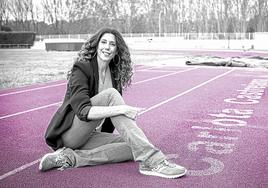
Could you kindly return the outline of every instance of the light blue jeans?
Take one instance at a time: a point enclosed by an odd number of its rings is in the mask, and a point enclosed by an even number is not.
[[[161,151],[151,144],[141,129],[137,125],[135,121],[123,115],[110,117],[112,122],[119,134],[106,133],[102,132],[98,132],[95,130],[100,124],[102,120],[86,122],[80,120],[75,116],[72,127],[64,133],[62,137],[65,147],[64,153],[68,154],[72,162],[71,166],[76,167],[95,165],[110,163],[114,163],[132,160],[148,165],[155,165],[163,161],[166,157]],[[122,97],[117,90],[110,88],[103,91],[91,98],[91,102],[93,106],[107,106],[124,105],[125,103]]]

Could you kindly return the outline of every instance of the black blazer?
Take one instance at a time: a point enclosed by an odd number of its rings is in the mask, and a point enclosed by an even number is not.
[[[98,64],[96,58],[91,61],[92,62],[75,63],[70,77],[67,86],[67,88],[63,103],[56,112],[52,118],[45,133],[45,139],[47,144],[55,150],[64,146],[61,137],[62,134],[71,127],[73,120],[76,114],[80,120],[85,121],[92,121],[87,119],[87,115],[91,107],[90,98],[97,94],[98,92],[99,75],[98,74]],[[111,133],[114,131],[114,127],[110,119],[111,118],[106,118],[102,127],[101,131]],[[116,84],[115,82],[114,76],[112,76],[112,81],[114,89]],[[121,95],[123,91],[119,91]]]

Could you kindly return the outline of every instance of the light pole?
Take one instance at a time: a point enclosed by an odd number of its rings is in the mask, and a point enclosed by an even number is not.
[[[159,13],[159,38],[161,35],[161,16],[163,12],[162,9]]]

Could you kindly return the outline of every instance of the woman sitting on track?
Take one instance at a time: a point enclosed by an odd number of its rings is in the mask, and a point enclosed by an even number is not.
[[[57,151],[45,155],[41,160],[39,167],[40,171],[46,171],[55,168],[63,169],[71,167],[77,167],[121,162],[130,160],[134,160],[139,163],[139,172],[146,175],[153,175],[168,178],[176,178],[186,174],[186,169],[173,163],[168,162],[165,155],[158,149],[153,146],[148,140],[141,129],[137,125],[135,120],[138,114],[143,109],[126,105],[121,95],[122,89],[131,84],[132,68],[132,64],[128,48],[120,33],[114,29],[104,28],[99,31],[95,34],[83,45],[73,66],[68,75],[68,82],[67,89],[63,103],[54,115],[46,131],[45,138],[48,145]],[[112,134],[115,128],[120,134]]]

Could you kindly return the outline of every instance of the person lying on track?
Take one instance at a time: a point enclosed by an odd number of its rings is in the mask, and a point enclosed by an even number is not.
[[[196,65],[213,66],[220,66],[237,67],[255,67],[255,66],[248,63],[242,62],[244,61],[240,61],[232,60],[233,59],[229,60],[215,61],[195,61],[189,60],[191,61],[186,61],[186,65]]]

